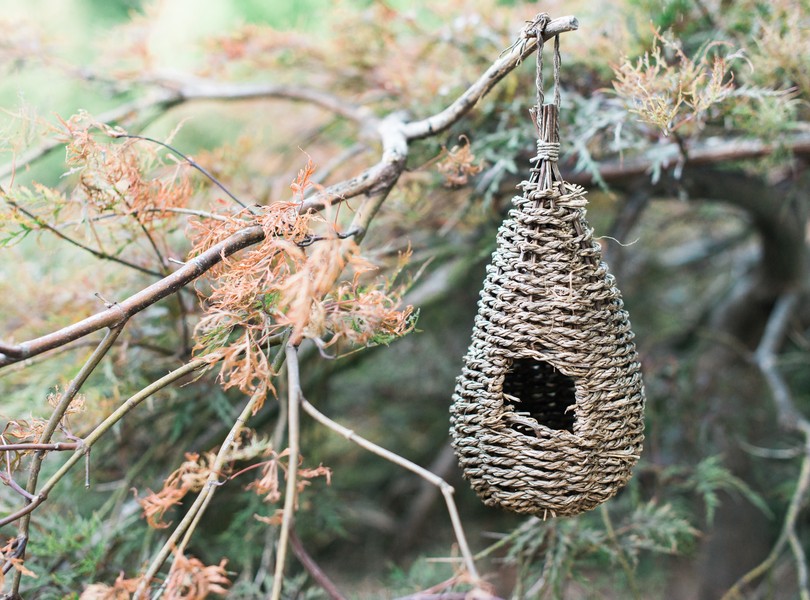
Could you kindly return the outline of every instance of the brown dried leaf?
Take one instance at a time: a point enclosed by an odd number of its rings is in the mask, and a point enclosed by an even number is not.
[[[445,187],[460,187],[465,185],[469,182],[469,177],[480,173],[484,167],[483,161],[476,162],[476,157],[472,152],[468,137],[462,135],[460,137],[461,145],[455,145],[450,151],[445,148],[446,156],[437,165],[438,171],[445,176]]]
[[[186,453],[186,459],[179,468],[169,475],[164,482],[164,487],[158,492],[151,492],[143,498],[136,498],[137,502],[141,505],[144,511],[144,516],[151,527],[158,529],[166,528],[171,524],[163,521],[164,514],[174,506],[179,505],[184,497],[190,492],[196,492],[202,489],[210,473],[210,469],[200,459],[199,453]],[[212,464],[213,456],[208,455],[208,464]]]
[[[79,600],[129,600],[131,596],[136,590],[141,581],[141,577],[129,579],[125,579],[122,572],[112,586],[105,584],[93,584],[87,587],[81,595]]]
[[[197,558],[185,556],[179,552],[175,552],[173,562],[166,583],[166,600],[204,600],[210,594],[226,595],[231,582],[227,577],[225,567],[228,559],[223,559],[219,564],[206,566]]]

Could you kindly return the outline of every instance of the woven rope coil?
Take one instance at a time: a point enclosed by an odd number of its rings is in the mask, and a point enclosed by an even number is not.
[[[513,199],[514,207],[498,232],[496,249],[488,267],[469,348],[454,392],[451,419],[452,442],[465,476],[487,505],[498,505],[518,513],[543,516],[568,516],[589,510],[613,496],[628,480],[640,453],[643,436],[644,393],[639,364],[628,317],[620,293],[601,258],[601,250],[585,220],[585,190],[562,181],[557,168],[557,106],[545,104],[538,115],[540,141],[529,181],[521,183],[522,194]]]

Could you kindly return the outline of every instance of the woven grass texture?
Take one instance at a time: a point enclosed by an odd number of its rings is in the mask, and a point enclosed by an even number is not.
[[[585,219],[586,198],[583,188],[562,181],[556,164],[558,153],[557,106],[545,104],[537,115],[540,141],[529,179],[521,184],[522,194],[513,199],[513,208],[497,234],[497,243],[481,293],[471,341],[453,397],[451,428],[453,445],[466,478],[486,504],[540,517],[569,516],[591,509],[613,496],[628,480],[642,448],[644,391],[639,363],[628,318],[618,287],[601,258],[601,249]]]

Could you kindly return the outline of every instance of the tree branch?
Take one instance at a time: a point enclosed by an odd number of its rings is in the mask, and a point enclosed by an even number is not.
[[[125,416],[145,400],[164,388],[185,376],[211,364],[203,359],[195,359],[172,371],[139,391],[124,402],[111,414],[93,429],[83,440],[83,444],[74,453],[46,482],[39,491],[38,495],[44,499],[61,479],[65,476],[74,465],[85,456],[86,451],[90,448],[117,423]]]
[[[332,420],[318,410],[302,395],[300,399],[302,408],[315,420],[352,442],[378,456],[410,471],[439,488],[443,494],[456,538],[467,572],[474,582],[480,581],[473,557],[468,545],[453,497],[454,489],[448,483],[438,476],[413,462],[360,436],[353,431]]]
[[[287,548],[294,515],[297,493],[297,472],[299,457],[299,411],[302,394],[301,389],[298,356],[298,348],[291,341],[286,344],[285,353],[288,379],[287,383],[288,391],[287,413],[288,429],[288,468],[286,476],[286,485],[282,519],[277,548],[271,600],[280,600],[282,591]]]
[[[753,159],[768,156],[780,149],[786,149],[796,155],[810,155],[810,135],[800,134],[784,138],[777,143],[770,143],[759,140],[731,139],[714,139],[698,145],[688,147],[688,166],[708,165],[731,161]],[[658,146],[654,148],[655,157],[644,154],[631,159],[616,161],[606,161],[599,164],[599,174],[604,181],[611,183],[649,175],[656,164],[661,164],[663,170],[674,169],[680,158],[680,149],[676,142],[663,147]],[[576,173],[568,172],[564,174],[567,182],[583,185],[595,184],[594,175],[585,171]]]
[[[34,356],[82,337],[100,329],[117,325],[197,278],[227,257],[244,248],[264,239],[264,232],[260,226],[249,226],[210,248],[206,251],[188,261],[176,271],[170,275],[122,301],[114,304],[105,310],[76,323],[44,336],[17,345],[3,344],[0,348],[5,350],[0,357],[0,367]]]
[[[87,379],[111,348],[126,324],[126,319],[110,328],[102,340],[63,392],[48,421],[39,437],[39,443],[48,444],[70,405]],[[29,469],[29,475],[25,490],[32,496],[36,495],[29,505],[34,507],[42,502],[46,496],[36,490],[41,467],[46,453],[40,450],[34,456]],[[19,526],[19,536],[28,538],[30,515],[30,511],[23,516]],[[13,594],[18,594],[21,578],[21,571],[16,571],[12,586]]]
[[[307,552],[293,526],[290,530],[289,535],[290,546],[301,564],[324,591],[331,600],[346,600],[331,580],[315,561]]]
[[[362,194],[371,195],[383,189],[390,189],[396,182],[403,171],[408,153],[408,141],[404,131],[405,125],[402,113],[393,113],[377,124],[377,131],[382,143],[382,156],[378,163],[352,178],[329,187],[305,199],[301,207],[301,212],[312,212],[321,210],[325,207]]]
[[[355,105],[336,96],[319,90],[304,87],[279,85],[264,83],[228,83],[187,76],[173,78],[156,78],[145,82],[154,83],[167,90],[175,91],[178,102],[200,100],[224,100],[228,101],[272,98],[311,103],[326,109],[344,118],[360,123],[369,123],[375,120],[373,113],[368,107]]]
[[[148,106],[162,104],[168,106],[186,99],[216,98],[227,99],[274,96],[313,102],[354,120],[375,125],[383,145],[381,160],[355,177],[332,186],[306,199],[301,206],[301,211],[316,211],[360,194],[373,195],[391,189],[404,169],[408,151],[408,141],[434,135],[459,120],[499,81],[536,48],[536,40],[529,37],[493,64],[480,79],[443,111],[422,121],[406,123],[401,113],[395,113],[379,121],[369,118],[365,109],[354,108],[325,94],[276,86],[255,86],[225,87],[218,91],[204,80],[190,79],[174,83],[175,89],[149,101]],[[172,274],[108,309],[65,328],[30,341],[14,345],[0,342],[0,368],[59,346],[130,317],[189,283],[231,254],[264,239],[264,233],[259,226],[249,226],[191,260]],[[579,27],[575,17],[563,17],[551,21],[544,32],[547,38]],[[171,84],[164,80],[155,81],[170,90]],[[114,114],[118,116],[124,112],[122,107]]]
[[[741,597],[742,590],[767,572],[775,564],[787,544],[792,548],[798,565],[799,589],[802,600],[810,600],[810,591],[807,587],[807,570],[804,564],[804,553],[800,545],[796,548],[796,525],[802,508],[810,492],[810,421],[798,411],[793,401],[789,389],[777,367],[776,354],[785,336],[789,321],[802,295],[796,290],[783,295],[778,301],[772,312],[754,356],[754,362],[763,375],[769,387],[780,425],[783,429],[797,431],[804,436],[804,454],[798,479],[778,538],[765,560],[742,576],[724,595],[722,600],[733,600]]]
[[[40,451],[68,451],[77,449],[79,444],[75,442],[57,442],[55,443],[26,443],[0,444],[0,452],[15,452],[35,450]]]
[[[522,38],[526,43],[519,43],[512,47],[509,52],[500,58],[460,96],[446,108],[437,114],[421,120],[409,123],[404,127],[404,134],[408,140],[427,138],[442,132],[459,120],[468,112],[500,81],[537,48],[537,38],[530,35]],[[571,15],[550,20],[543,33],[544,40],[548,40],[561,33],[577,30],[579,26],[578,20]]]
[[[208,506],[216,489],[220,474],[234,443],[260,401],[264,401],[266,395],[258,392],[252,395],[231,428],[213,462],[210,466],[210,472],[202,489],[199,493],[183,518],[152,560],[144,574],[138,587],[133,596],[133,600],[144,599],[152,580],[173,551],[179,553],[183,552],[190,539],[192,533]],[[182,541],[178,544],[182,535]]]

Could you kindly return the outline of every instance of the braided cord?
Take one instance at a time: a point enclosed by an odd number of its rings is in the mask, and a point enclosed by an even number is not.
[[[546,27],[550,20],[548,13],[540,13],[535,20],[535,28],[537,40],[537,48],[536,89],[537,94],[536,99],[536,106],[537,114],[539,114],[541,108],[545,101],[544,94],[543,67],[543,58],[544,40],[543,35]]]
[[[545,101],[544,89],[543,66],[544,35],[545,29],[550,20],[549,14],[542,13],[536,16],[534,24],[534,30],[536,33],[537,42],[536,95],[537,113],[539,114],[541,108]],[[560,80],[561,61],[559,35],[555,35],[554,40],[553,65],[554,97],[554,104],[559,110],[561,103]]]

